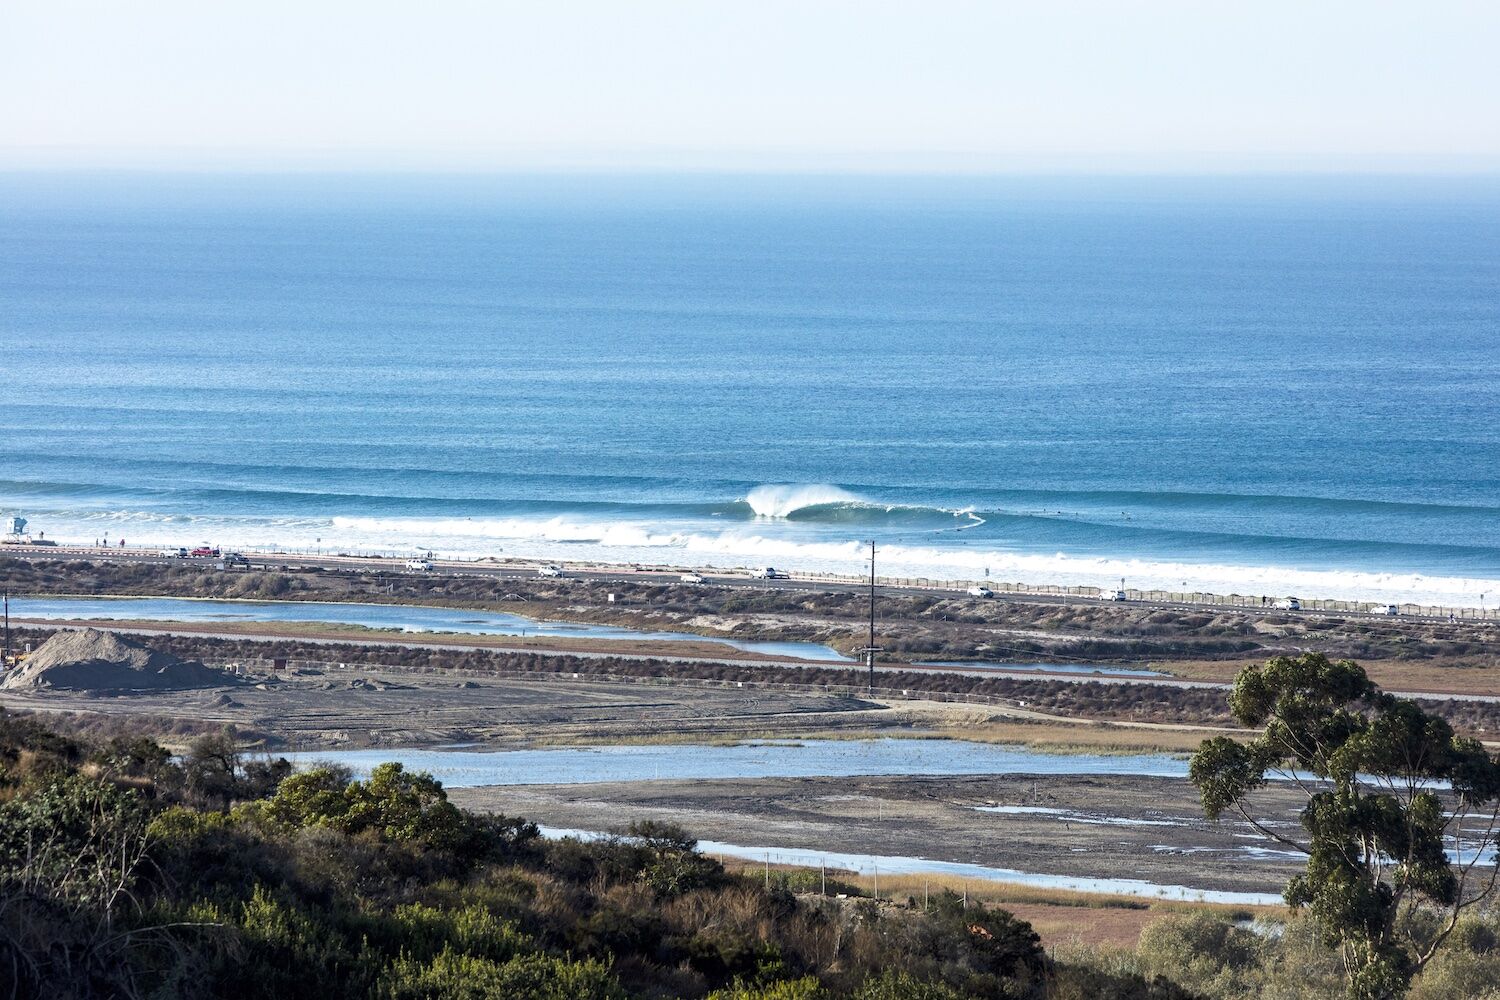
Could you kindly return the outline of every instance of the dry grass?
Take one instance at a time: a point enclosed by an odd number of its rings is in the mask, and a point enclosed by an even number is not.
[[[1396,693],[1430,693],[1491,695],[1500,694],[1500,666],[1475,662],[1473,657],[1438,657],[1421,661],[1403,660],[1359,659],[1360,663],[1370,677],[1384,689]],[[1244,667],[1264,661],[1260,659],[1206,661],[1201,660],[1150,662],[1147,667],[1186,679],[1230,683]]]
[[[909,736],[1022,745],[1057,753],[1130,753],[1153,752],[1178,753],[1195,751],[1204,738],[1222,734],[1251,736],[1248,732],[1224,727],[1175,724],[1119,723],[1039,713],[940,702],[912,700],[887,702],[911,729]],[[899,735],[886,731],[871,735]]]
[[[1153,909],[1093,908],[1081,909],[1077,907],[1043,903],[1006,903],[1003,907],[1019,918],[1028,922],[1038,934],[1047,949],[1086,947],[1134,950],[1144,928],[1170,915],[1171,911]]]
[[[1195,730],[1136,729],[1083,721],[1076,724],[1042,724],[1011,722],[996,722],[937,730],[933,735],[974,742],[1016,744],[1055,753],[1186,753],[1195,751],[1209,734]]]
[[[925,892],[933,896],[946,889],[966,896],[969,900],[1000,907],[1031,923],[1046,947],[1133,948],[1143,928],[1170,915],[1203,910],[1268,917],[1285,913],[1285,908],[1172,901],[1121,895],[1084,893],[934,874],[880,876],[879,883],[880,898],[902,905],[913,900],[920,909]],[[829,869],[828,878],[857,886],[868,895],[874,893],[874,877]],[[726,857],[726,868],[755,876],[764,870],[765,865]],[[804,869],[772,864],[772,872]]]

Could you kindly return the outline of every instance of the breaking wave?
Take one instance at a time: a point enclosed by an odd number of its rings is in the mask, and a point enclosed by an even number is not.
[[[516,557],[599,563],[735,568],[772,565],[792,571],[856,574],[867,557],[866,537],[880,538],[879,571],[883,576],[935,580],[975,580],[1114,587],[1123,576],[1130,588],[1337,598],[1450,606],[1476,606],[1482,594],[1500,593],[1500,574],[1488,549],[1439,551],[1442,561],[1429,568],[1417,559],[1425,546],[1402,552],[1398,544],[1290,537],[1210,535],[997,512],[879,504],[840,487],[825,485],[759,485],[740,501],[662,505],[608,510],[599,504],[565,513],[535,511],[500,515],[383,515],[293,516],[187,514],[147,509],[54,511],[33,521],[55,539],[127,538],[132,545],[213,543],[222,547],[400,555],[429,550],[448,558]]]
[[[838,486],[823,484],[800,485],[796,484],[768,484],[755,487],[743,498],[757,517],[787,518],[800,511],[810,508],[828,506],[870,506],[867,502]]]
[[[772,521],[729,523],[723,529],[583,517],[507,518],[338,517],[330,519],[193,519],[189,522],[137,521],[133,534],[160,536],[163,541],[210,539],[222,545],[295,550],[321,546],[321,550],[389,554],[433,550],[448,558],[520,557],[602,563],[734,568],[771,565],[796,571],[857,574],[869,551],[862,542],[787,534]],[[1007,550],[1003,542],[978,539],[973,544],[943,545],[893,541],[880,545],[879,572],[886,577],[940,580],[977,580],[1112,587],[1123,577],[1131,588],[1315,597],[1473,607],[1481,593],[1500,593],[1500,580],[1418,573],[1194,562],[1166,559]]]

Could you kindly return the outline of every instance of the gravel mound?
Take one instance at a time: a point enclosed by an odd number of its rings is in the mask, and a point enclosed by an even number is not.
[[[105,691],[181,689],[223,686],[228,680],[227,675],[197,662],[183,660],[169,653],[153,650],[138,641],[114,633],[93,629],[57,632],[19,667],[6,675],[0,687],[25,690],[54,689]]]

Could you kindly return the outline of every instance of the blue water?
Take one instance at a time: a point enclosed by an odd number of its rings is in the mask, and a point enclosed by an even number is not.
[[[1064,891],[1112,894],[1237,905],[1276,906],[1283,901],[1279,894],[1212,890],[1123,878],[1102,878],[1035,873],[972,863],[906,856],[871,855],[825,850],[814,847],[749,846],[701,839],[697,849],[707,855],[726,856],[778,865],[850,871],[864,876],[937,874],[960,878],[1024,885]],[[542,826],[541,835],[551,838],[599,839],[605,832]]]
[[[20,619],[73,620],[159,621],[204,623],[225,622],[322,622],[415,632],[444,632],[485,635],[703,642],[705,637],[690,633],[638,630],[587,623],[537,620],[505,613],[414,606],[341,603],[236,601],[160,598],[97,598],[15,597],[8,602],[11,615]],[[817,643],[786,641],[748,641],[714,638],[713,642],[756,653],[824,661],[852,662],[832,647]]]
[[[872,740],[812,740],[789,742],[752,742],[727,746],[675,745],[564,747],[492,752],[455,750],[392,749],[313,751],[288,755],[300,764],[336,763],[350,767],[359,777],[385,761],[399,761],[409,769],[429,772],[451,788],[496,785],[562,784],[665,779],[702,779],[902,775],[1050,774],[1055,775],[1102,774],[1182,778],[1187,775],[1187,758],[1155,754],[1118,755],[1054,754],[1017,747],[927,739],[876,739]]]
[[[496,752],[398,749],[301,752],[289,755],[298,765],[341,764],[363,778],[382,762],[399,761],[409,769],[429,772],[450,788],[498,785],[575,784],[598,782],[694,779],[1003,774],[1066,775],[1086,774],[1183,778],[1187,773],[1186,758],[1150,754],[1120,755],[1052,754],[1013,747],[927,739],[755,742],[726,746],[691,745],[560,747]],[[1280,897],[1208,892],[1129,879],[1098,879],[1030,873],[955,860],[848,854],[828,845],[750,847],[704,840],[699,848],[707,853],[769,859],[772,863],[817,866],[823,863],[868,874],[877,869],[884,874],[938,872],[969,878],[1006,881],[1091,892],[1107,892],[1273,905]],[[593,837],[590,831],[551,829],[548,835]]]
[[[1141,677],[1146,678],[1171,676],[1163,672],[1138,668],[1130,668],[1105,664],[1029,663],[1002,661],[918,661],[917,666],[987,668],[998,670],[1079,675],[1100,674],[1121,677]]]
[[[616,179],[0,176],[0,344],[7,394],[0,445],[0,513],[22,512],[49,538],[490,555],[859,572],[861,538],[877,539],[890,575],[1207,590],[1475,604],[1500,585],[1500,183],[1493,180],[1218,180]]]

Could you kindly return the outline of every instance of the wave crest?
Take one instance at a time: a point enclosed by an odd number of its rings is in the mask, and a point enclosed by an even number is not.
[[[769,484],[756,487],[748,492],[744,502],[748,504],[757,517],[786,518],[803,509],[820,506],[860,504],[864,502],[861,498],[839,487],[828,484]]]

